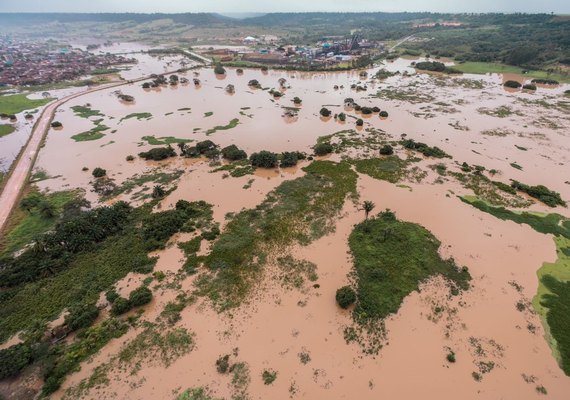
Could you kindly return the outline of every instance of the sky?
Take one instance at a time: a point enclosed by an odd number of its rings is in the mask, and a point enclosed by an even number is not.
[[[383,11],[387,12],[410,11],[455,12],[537,12],[570,14],[570,0],[416,0],[286,0],[187,0],[64,0],[0,0],[0,12],[139,12],[146,13],[163,12],[168,13],[191,12],[216,12],[220,13],[269,12],[339,11]]]

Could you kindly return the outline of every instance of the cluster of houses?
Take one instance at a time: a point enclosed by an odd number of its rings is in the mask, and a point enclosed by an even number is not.
[[[75,79],[81,76],[99,72],[104,72],[113,67],[125,64],[136,63],[135,59],[127,58],[123,56],[110,54],[95,55],[86,51],[59,45],[49,41],[39,42],[15,41],[9,38],[0,38],[0,86],[9,85],[37,85],[53,83]]]

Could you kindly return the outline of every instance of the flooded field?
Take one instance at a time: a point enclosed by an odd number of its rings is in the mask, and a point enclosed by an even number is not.
[[[51,192],[80,188],[93,205],[127,200],[138,206],[146,201],[158,178],[142,181],[136,178],[164,173],[175,174],[165,185],[169,191],[154,211],[172,209],[179,200],[204,201],[213,205],[213,218],[223,232],[232,214],[259,206],[276,187],[306,175],[307,159],[294,167],[263,169],[236,178],[204,158],[174,157],[164,161],[144,161],[137,153],[170,143],[184,141],[191,146],[208,139],[223,147],[234,144],[249,154],[263,150],[313,152],[313,146],[324,137],[333,134],[331,141],[349,138],[335,154],[316,158],[339,162],[347,159],[357,173],[357,200],[347,198],[334,222],[334,229],[304,245],[294,244],[270,253],[249,297],[241,306],[219,313],[207,297],[198,297],[181,311],[176,326],[191,332],[192,346],[167,360],[147,355],[130,364],[123,357],[125,347],[146,331],[143,323],[134,326],[123,336],[113,340],[67,379],[52,398],[125,399],[170,399],[190,388],[203,388],[217,398],[285,399],[292,398],[374,399],[379,398],[505,399],[564,398],[570,391],[570,383],[551,352],[540,317],[530,306],[517,310],[518,303],[529,305],[538,289],[537,271],[543,263],[557,260],[553,239],[524,225],[498,219],[457,199],[476,191],[451,174],[436,174],[436,163],[451,171],[459,171],[462,163],[494,170],[494,179],[509,184],[511,179],[531,185],[544,185],[570,200],[570,115],[564,86],[536,89],[536,93],[508,92],[502,87],[503,76],[416,74],[409,61],[403,59],[363,72],[295,72],[226,68],[226,74],[218,75],[209,67],[176,74],[188,82],[143,89],[140,82],[71,99],[55,113],[63,128],[51,129],[35,166],[49,177],[37,183],[40,189]],[[377,205],[371,215],[390,208],[400,220],[421,224],[441,242],[440,255],[468,268],[472,277],[470,289],[452,297],[442,277],[432,277],[404,299],[398,313],[387,317],[378,352],[366,352],[364,346],[347,339],[347,327],[355,326],[350,310],[342,310],[335,302],[335,290],[355,280],[348,239],[353,228],[364,219],[361,201],[371,200]],[[201,275],[178,275],[187,257],[177,245],[194,237],[191,233],[176,234],[165,249],[154,252],[159,259],[154,271],[164,273],[165,281],[150,283],[155,295],[138,321],[155,321],[181,293],[191,293]],[[415,169],[396,181],[378,180],[362,172],[356,160],[378,158],[377,139],[389,143],[407,138],[438,147],[453,158],[433,159],[394,145],[397,156],[413,161]],[[282,282],[278,258],[286,254],[315,266],[316,280],[291,288]],[[142,62],[120,75],[125,79],[180,68],[179,58]],[[130,190],[120,190],[113,196],[101,196],[93,190],[93,169],[102,167],[117,188],[134,181]],[[125,296],[145,278],[130,273],[116,287]],[[365,115],[344,101],[349,98],[362,107],[377,107],[389,115],[382,119],[377,112]],[[531,211],[553,212],[550,207],[519,194]],[[220,374],[215,361],[227,354],[235,369]],[[381,67],[400,74],[381,80],[372,78]],[[202,239],[199,255],[207,255],[213,243]],[[557,207],[554,211],[569,218],[568,208]],[[118,94],[133,96],[134,102],[120,101]],[[333,113],[327,118],[318,114],[323,106]],[[268,385],[264,372],[277,374]],[[270,93],[271,89],[284,93],[280,98]],[[333,116],[345,112],[345,122]],[[259,89],[249,83],[258,80]]]

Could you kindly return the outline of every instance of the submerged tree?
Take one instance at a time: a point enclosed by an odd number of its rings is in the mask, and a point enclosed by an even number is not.
[[[363,208],[365,212],[365,219],[368,219],[369,213],[375,208],[375,204],[371,201],[364,201],[363,204]]]

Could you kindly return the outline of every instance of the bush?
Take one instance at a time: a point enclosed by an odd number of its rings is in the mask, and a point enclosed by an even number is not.
[[[134,156],[133,155],[129,155],[126,157],[126,161],[132,161],[134,160]]]
[[[315,154],[319,156],[323,156],[329,154],[333,152],[333,146],[329,143],[320,143],[315,146],[314,145],[314,150]]]
[[[26,344],[20,343],[1,350],[0,351],[0,379],[8,378],[17,374],[32,361],[32,352],[30,347]]]
[[[98,167],[97,167],[92,171],[92,175],[96,178],[100,178],[101,177],[106,176],[107,173],[105,169]]]
[[[328,109],[324,107],[322,108],[321,108],[320,112],[319,112],[321,116],[325,117],[329,117],[331,115],[331,111]]]
[[[342,112],[338,114],[338,120],[342,122],[346,121],[346,114],[343,112]]]
[[[391,145],[384,145],[379,151],[381,155],[391,155],[394,153],[393,148]]]
[[[132,308],[130,302],[126,299],[122,297],[118,297],[113,303],[112,305],[111,312],[112,315],[117,316],[122,314],[128,311]]]
[[[220,64],[216,65],[214,69],[214,73],[218,75],[222,75],[226,73],[226,71]]]
[[[210,140],[207,140],[199,142],[195,145],[196,149],[199,154],[203,154],[207,152],[209,150],[213,150],[217,148],[218,147],[215,143]]]
[[[532,197],[537,199],[547,205],[551,207],[556,207],[557,205],[566,206],[566,202],[563,200],[558,192],[552,191],[543,185],[531,186],[522,183],[515,180],[513,180],[511,185],[514,189],[519,190],[526,193]]]
[[[277,154],[265,150],[258,153],[253,153],[250,158],[252,165],[256,167],[267,168],[272,168],[276,166],[278,162]]]
[[[531,82],[531,83],[536,84],[557,85],[560,83],[558,81],[551,79],[533,79]]]
[[[421,153],[425,156],[437,158],[446,158],[444,157],[452,158],[441,149],[436,146],[431,147],[424,143],[420,142],[416,142],[412,139],[407,139],[400,142],[404,147],[408,149],[415,150]]]
[[[383,118],[387,118],[388,116],[388,112],[386,111],[382,111],[379,113],[379,117]]]
[[[513,80],[507,80],[504,84],[505,87],[512,88],[519,88],[522,86],[521,83],[518,82]]]
[[[131,307],[136,307],[144,305],[149,303],[152,299],[152,293],[150,289],[145,286],[141,286],[130,293],[129,300]]]
[[[245,159],[247,159],[247,153],[244,151],[238,148],[236,145],[232,144],[222,149],[221,152],[223,158],[233,161]]]
[[[356,302],[356,293],[352,287],[348,286],[344,286],[336,291],[336,300],[338,304],[341,308],[346,309]]]
[[[87,303],[85,304],[80,304],[73,306],[69,309],[69,314],[65,318],[65,324],[69,329],[73,331],[90,326],[97,318],[99,314],[99,310],[95,304],[91,303]]]
[[[112,304],[113,303],[120,297],[119,295],[114,288],[109,290],[105,293],[106,300],[110,303]]]
[[[364,122],[362,119],[357,119],[356,124],[356,126],[363,126]]]
[[[254,79],[253,79],[248,82],[248,86],[256,88],[260,88],[261,86],[258,80]]]
[[[455,363],[456,361],[456,357],[454,352],[452,351],[449,352],[446,357],[447,361],[451,363]]]
[[[305,159],[304,154],[297,152],[283,152],[280,164],[281,167],[288,167],[295,166],[300,159]]]
[[[292,101],[293,101],[294,104],[298,104],[297,105],[302,103],[302,99],[301,99],[298,97],[294,97]]]
[[[51,127],[54,128],[58,128],[63,126],[61,122],[57,121],[53,121],[51,124]]]
[[[272,370],[264,370],[262,374],[262,378],[265,385],[269,385],[273,383],[276,380],[277,376],[277,372],[276,372]]]
[[[138,154],[138,155],[146,160],[151,160],[158,161],[166,159],[170,157],[176,156],[176,152],[174,150],[170,145],[166,147],[162,147],[154,148],[146,152],[142,152]]]
[[[373,113],[373,109],[369,107],[362,107],[361,109],[361,113],[364,115],[369,115]]]
[[[533,84],[526,84],[522,86],[523,89],[528,90],[535,91],[537,90],[537,86]]]
[[[230,356],[228,353],[227,355],[221,356],[216,360],[216,368],[219,373],[224,374],[228,372],[229,368],[229,360]]]

